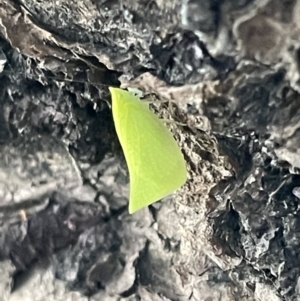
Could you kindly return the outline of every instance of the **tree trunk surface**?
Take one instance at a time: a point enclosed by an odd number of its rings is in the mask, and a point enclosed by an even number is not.
[[[300,153],[299,149],[300,125],[300,0],[87,0],[81,1],[59,0],[0,0],[0,301],[60,300],[71,301],[188,301],[281,301],[300,301]],[[161,118],[176,121],[168,124],[181,148],[187,163],[188,182],[173,195],[132,215],[128,214],[129,177],[127,168],[112,120],[109,86],[135,89],[155,102],[150,106]]]

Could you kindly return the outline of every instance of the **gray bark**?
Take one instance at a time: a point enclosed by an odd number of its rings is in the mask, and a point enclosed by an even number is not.
[[[2,301],[33,300],[132,300],[213,301],[300,300],[299,232],[300,164],[299,144],[300,100],[299,70],[300,62],[300,1],[294,0],[160,0],[76,1],[0,0],[0,294]],[[181,147],[187,161],[189,176],[187,183],[172,196],[132,215],[128,215],[128,172],[113,125],[108,86],[140,89],[145,96],[169,102],[155,102],[151,108],[162,118],[176,120],[170,127]]]

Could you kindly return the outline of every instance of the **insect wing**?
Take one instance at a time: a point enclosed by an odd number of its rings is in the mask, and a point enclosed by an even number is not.
[[[129,212],[132,213],[157,201],[173,192],[185,183],[187,175],[185,162],[181,151],[171,133],[157,116],[149,110],[148,106],[137,98],[128,92],[120,89],[110,88],[113,103],[112,107],[114,120],[116,129],[125,157],[128,166],[130,178],[130,189]]]

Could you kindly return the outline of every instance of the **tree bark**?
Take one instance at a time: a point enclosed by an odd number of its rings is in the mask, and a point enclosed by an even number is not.
[[[300,0],[160,0],[76,1],[0,0],[0,289],[3,300],[150,300],[194,301],[237,300],[299,300],[299,226],[300,170],[299,138],[300,110],[299,83],[300,39]],[[109,86],[138,89],[148,98],[158,100],[150,106],[160,117],[177,121],[169,125],[184,154],[188,168],[188,182],[173,195],[132,215],[128,215],[128,171],[114,128],[110,106]]]

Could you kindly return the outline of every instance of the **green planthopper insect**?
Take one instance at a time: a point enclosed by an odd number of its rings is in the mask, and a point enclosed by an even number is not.
[[[180,187],[186,182],[187,176],[186,164],[183,155],[172,134],[160,119],[149,109],[148,105],[129,92],[118,88],[109,87],[112,97],[112,110],[114,122],[117,134],[125,156],[129,171],[130,181],[129,213],[133,213],[167,196]]]

